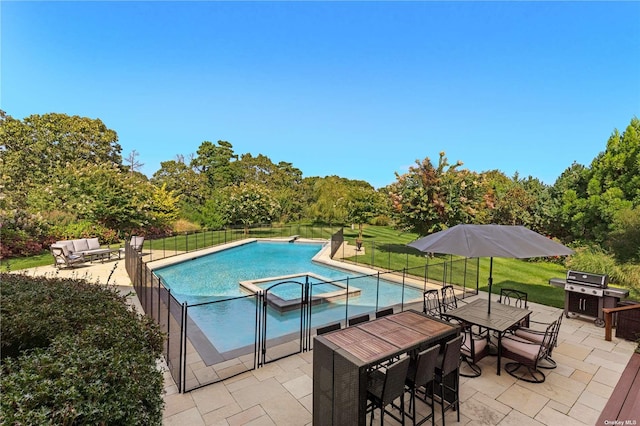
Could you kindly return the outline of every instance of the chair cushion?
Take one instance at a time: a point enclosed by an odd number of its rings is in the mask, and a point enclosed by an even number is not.
[[[78,239],[74,240],[71,240],[73,244],[74,250],[72,251],[76,252],[80,252],[84,251],[89,250],[89,248],[88,243],[86,239]]]
[[[100,245],[99,240],[98,238],[89,238],[91,239],[87,239],[88,249],[91,250],[100,249]]]
[[[540,345],[532,342],[526,339],[516,336],[510,336],[502,339],[501,343],[503,349],[517,354],[533,362],[537,359],[540,349]]]
[[[463,343],[461,347],[461,352],[467,356],[471,356],[471,346],[470,339],[475,337],[474,344],[474,349],[476,354],[480,353],[484,350],[487,345],[487,338],[479,338],[470,334],[468,331],[464,333]]]
[[[545,335],[544,332],[535,331],[528,329],[524,328],[520,328],[515,331],[515,335],[536,343],[541,344]]]

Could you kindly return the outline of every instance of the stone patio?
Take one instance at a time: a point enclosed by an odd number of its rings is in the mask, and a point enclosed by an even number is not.
[[[482,375],[476,378],[461,378],[460,425],[594,425],[635,348],[635,343],[614,338],[611,342],[604,341],[604,329],[596,327],[590,319],[564,318],[560,332],[559,343],[553,354],[559,368],[545,371],[548,379],[540,385],[519,381],[504,372],[501,376],[496,376],[496,357],[486,357],[481,361]],[[210,425],[310,425],[312,420],[312,351],[285,358],[253,371],[180,395],[170,375],[165,370],[165,407],[163,424],[183,426]],[[134,306],[141,309],[124,268],[124,260],[113,260],[102,263],[95,263],[70,270],[57,271],[52,267],[41,267],[17,272],[30,275],[73,276],[104,284],[111,273],[109,283],[118,286]],[[546,321],[557,318],[560,310],[541,305],[530,303],[533,320]],[[456,422],[456,412],[447,412],[446,423]],[[481,293],[478,297],[487,298],[486,293]],[[441,422],[440,416],[436,416],[437,422]]]

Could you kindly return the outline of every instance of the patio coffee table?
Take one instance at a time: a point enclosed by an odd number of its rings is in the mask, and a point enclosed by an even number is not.
[[[95,250],[90,253],[84,256],[89,258],[92,263],[95,258],[100,259],[103,263],[105,259],[110,260],[113,255],[117,254],[119,260],[121,258],[121,254],[125,251],[119,248],[105,248],[103,249]]]
[[[446,316],[454,318],[466,323],[476,325],[494,331],[498,333],[497,370],[497,375],[500,375],[501,367],[501,338],[503,334],[513,326],[517,324],[525,318],[529,317],[531,313],[529,310],[499,303],[492,304],[491,313],[488,313],[488,301],[485,299],[478,299],[460,307],[446,312]]]

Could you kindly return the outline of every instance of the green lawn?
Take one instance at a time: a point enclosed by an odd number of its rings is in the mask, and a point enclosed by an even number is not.
[[[535,262],[517,259],[495,258],[493,262],[493,294],[499,294],[501,288],[512,288],[527,292],[529,301],[543,304],[560,308],[564,306],[564,290],[549,285],[549,279],[557,277],[562,279],[566,274],[566,268],[562,265],[545,262]],[[406,268],[412,273],[413,268],[423,268],[427,260],[424,253],[405,245],[418,238],[417,234],[401,232],[392,228],[368,226],[364,228],[363,237],[364,255],[351,257],[347,260],[361,264],[365,264],[392,270],[401,270]],[[488,282],[490,260],[486,258],[481,258],[479,264],[479,290],[488,291],[487,280]],[[354,245],[358,230],[345,230],[345,240]],[[432,265],[455,257],[440,255],[428,260]],[[442,275],[440,267],[433,276],[429,273],[429,277],[437,278]],[[470,272],[475,276],[475,270]]]
[[[37,255],[29,257],[18,258],[4,259],[0,261],[0,272],[7,272],[36,267],[49,265],[53,265],[53,256],[47,251]]]

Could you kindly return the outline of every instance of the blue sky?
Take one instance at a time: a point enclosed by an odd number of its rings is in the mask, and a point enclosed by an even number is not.
[[[452,164],[461,159],[465,168],[479,172],[498,168],[508,175],[533,176],[550,185],[574,161],[587,165],[602,150],[614,129],[624,130],[633,116],[640,116],[640,2],[265,2],[123,2],[18,2],[3,0],[0,4],[1,21],[0,108],[15,118],[54,112],[98,118],[118,133],[124,156],[136,149],[148,177],[158,170],[160,162],[195,153],[203,141],[229,140],[237,154],[267,155],[273,162],[286,161],[301,169],[304,177],[333,175],[364,180],[379,188],[396,180],[393,172],[404,173],[415,161],[430,157],[434,162],[443,150]]]

